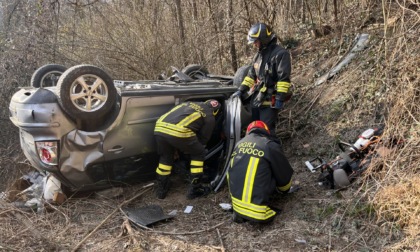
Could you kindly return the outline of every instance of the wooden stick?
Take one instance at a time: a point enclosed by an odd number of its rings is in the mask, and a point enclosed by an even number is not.
[[[139,242],[138,241],[135,237],[135,235],[128,219],[125,219],[123,223],[123,228],[125,228],[126,229],[128,234],[130,237],[130,241],[135,244]]]
[[[225,251],[225,247],[224,246],[223,241],[218,228],[216,228],[216,229],[219,239],[221,246],[221,250],[224,252]]]
[[[136,195],[128,200],[127,200],[123,202],[111,213],[93,230],[74,247],[72,251],[73,252],[77,251],[78,248],[93,234],[109,219],[124,205],[128,203],[142,195],[151,189],[151,186],[153,186],[153,183],[152,183],[142,187],[146,189]]]

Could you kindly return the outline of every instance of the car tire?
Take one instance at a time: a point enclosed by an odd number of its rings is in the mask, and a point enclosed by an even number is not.
[[[240,67],[236,72],[234,76],[233,83],[234,86],[239,87],[243,81],[244,79],[247,75],[251,67],[251,65],[247,65]]]
[[[349,185],[350,185],[350,183],[349,179],[345,170],[341,169],[336,169],[338,170],[334,170],[333,173],[334,184],[335,188],[343,188]]]
[[[78,125],[78,129],[89,131],[94,131],[100,129],[106,120],[106,115],[110,114],[112,109],[116,108],[117,96],[117,92],[112,79],[106,72],[96,66],[88,65],[77,65],[66,70],[60,78],[57,85],[57,95],[60,106],[76,123]]]
[[[191,64],[182,69],[182,72],[190,77],[195,80],[205,79],[209,73],[209,71],[204,66],[197,64]]]
[[[68,69],[65,66],[56,64],[47,64],[37,69],[33,74],[31,78],[30,85],[33,87],[38,88],[56,86],[60,76]]]

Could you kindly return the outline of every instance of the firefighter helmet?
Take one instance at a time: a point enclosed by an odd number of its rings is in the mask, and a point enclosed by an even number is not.
[[[256,121],[254,121],[249,124],[247,128],[246,134],[249,134],[250,131],[257,128],[265,130],[269,135],[270,133],[268,126],[262,121],[258,120]]]
[[[248,38],[248,44],[251,44],[258,40],[260,41],[263,46],[267,45],[275,36],[274,32],[272,30],[269,26],[264,23],[257,23],[253,25],[252,25],[248,33],[247,40]]]
[[[206,104],[213,109],[213,114],[215,117],[218,113],[221,107],[221,105],[218,101],[214,99],[210,99],[210,100],[205,101],[205,105]]]

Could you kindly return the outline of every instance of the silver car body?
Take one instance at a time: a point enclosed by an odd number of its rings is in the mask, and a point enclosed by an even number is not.
[[[54,174],[64,185],[73,190],[89,190],[109,187],[114,182],[129,183],[133,176],[137,180],[147,180],[153,178],[158,158],[153,132],[156,120],[163,114],[176,105],[186,101],[203,101],[209,99],[217,99],[224,104],[224,112],[223,119],[219,123],[227,139],[221,144],[214,141],[209,148],[217,148],[223,152],[224,159],[214,182],[216,190],[220,188],[223,181],[229,155],[239,137],[241,127],[249,121],[249,114],[242,108],[242,104],[238,98],[233,99],[228,97],[238,89],[231,84],[231,78],[223,76],[185,83],[174,81],[141,81],[135,82],[113,81],[119,94],[118,103],[114,112],[109,114],[106,125],[99,130],[93,131],[87,131],[79,130],[76,122],[68,117],[57,102],[56,87],[36,88],[23,88],[12,96],[9,108],[11,121],[19,128],[21,146],[24,153],[31,165],[40,171]],[[48,142],[58,142],[58,163],[54,165],[48,165],[41,161],[36,145],[37,142]],[[93,113],[92,124],[96,119]],[[241,125],[241,116],[245,119]]]

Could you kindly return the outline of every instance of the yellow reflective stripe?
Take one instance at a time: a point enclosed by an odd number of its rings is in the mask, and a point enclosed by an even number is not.
[[[170,175],[172,168],[172,166],[163,164],[161,163],[159,163],[157,170],[156,168],[156,173],[160,174],[161,175]]]
[[[277,82],[277,92],[287,93],[291,85],[289,82],[288,82],[281,81]]]
[[[192,174],[203,173],[203,168],[202,167],[200,168],[191,168],[190,170]]]
[[[201,117],[201,114],[197,112],[195,112],[186,117],[177,124],[177,126],[187,126],[193,122]]]
[[[289,190],[291,186],[292,182],[290,179],[289,183],[284,186],[278,187],[277,188],[281,191],[283,192]]]
[[[276,213],[271,209],[267,206],[262,206],[250,203],[246,203],[239,200],[235,198],[231,195],[233,208],[235,211],[245,216],[247,216],[254,219],[261,220],[265,220],[270,218],[274,216]]]
[[[161,122],[158,122],[154,130],[156,132],[161,132],[169,135],[178,137],[182,138],[186,138],[195,136],[195,133],[191,130],[190,129],[179,126],[173,124]]]
[[[178,109],[182,107],[183,106],[185,106],[185,104],[181,104],[177,106],[172,109],[168,112],[162,116],[157,120],[158,123],[163,121],[163,119],[167,117],[169,114]]]
[[[204,163],[203,161],[191,160],[191,166],[197,166],[202,167]]]
[[[169,123],[161,122],[157,122],[155,128],[165,128],[169,129],[183,133],[194,132],[191,129],[181,126]]]
[[[195,112],[185,118],[180,122],[178,124],[174,124],[163,122],[164,119],[170,114],[176,110],[186,105],[184,104],[180,104],[159,118],[156,124],[154,131],[181,138],[187,138],[195,136],[195,133],[191,130],[185,127],[184,126],[188,125],[197,119],[201,116],[201,114],[197,112]]]
[[[273,103],[270,101],[265,101],[261,104],[264,105],[270,105]]]
[[[182,133],[168,129],[162,128],[155,128],[155,132],[159,132],[176,137],[183,138],[187,138],[195,136],[195,134],[194,132],[186,133]]]
[[[161,168],[159,169],[170,171],[172,168],[172,166],[159,163],[158,168]]]
[[[250,157],[250,160],[248,164],[246,175],[244,183],[244,187],[242,197],[242,201],[250,203],[251,202],[253,187],[256,172],[258,167],[259,159],[260,158]]]
[[[237,205],[242,208],[247,208],[253,211],[258,212],[265,212],[267,210],[267,206],[263,205],[258,205],[248,202],[241,201],[241,200],[236,198],[232,196],[232,203]]]
[[[243,85],[244,85],[250,88],[254,85],[255,81],[255,80],[247,76],[246,76],[243,81],[242,84]]]
[[[266,92],[267,88],[265,85],[258,91],[262,93]]]
[[[191,170],[191,174],[203,173],[203,169],[204,161],[195,160],[191,160],[190,165],[191,165],[190,172]]]
[[[161,169],[157,168],[156,171],[156,173],[160,175],[165,175],[163,176],[167,175],[170,175],[171,173],[171,171],[162,171]]]
[[[245,216],[247,216],[253,219],[260,220],[266,220],[272,217],[276,214],[272,209],[270,209],[265,213],[255,213],[250,211],[244,210],[246,209],[235,208],[235,206],[234,205],[234,210],[239,213]]]
[[[274,216],[276,213],[271,209],[264,213],[257,213],[243,209],[235,207],[235,205],[233,205],[234,210],[239,213],[245,216],[247,216],[253,219],[260,220],[266,220]]]

